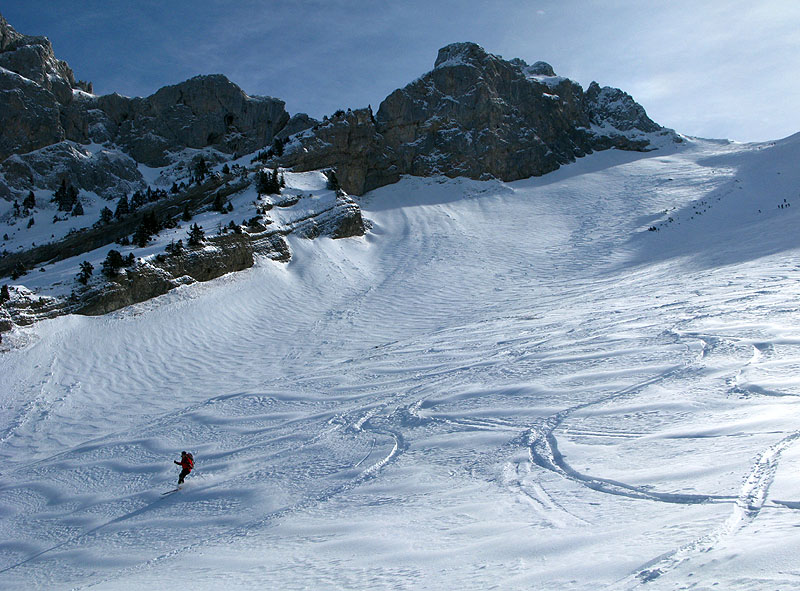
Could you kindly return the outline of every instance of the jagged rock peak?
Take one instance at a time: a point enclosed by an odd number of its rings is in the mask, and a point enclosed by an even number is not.
[[[60,103],[69,103],[72,97],[72,89],[80,88],[84,90],[88,90],[86,83],[77,84],[72,71],[66,62],[57,59],[54,54],[51,42],[45,36],[36,36],[24,35],[16,31],[0,13],[0,67],[15,73],[35,82],[55,94]]]
[[[16,46],[25,36],[19,33],[8,23],[4,17],[0,13],[0,52],[5,51]]]
[[[630,95],[619,89],[611,87],[600,87],[597,82],[592,82],[586,92],[587,112],[593,124],[600,126],[610,126],[624,132],[635,130],[640,130],[646,133],[652,133],[663,129],[659,125],[649,118],[644,108],[633,99]]]
[[[25,35],[18,32],[10,25],[4,17],[0,13],[0,52],[13,51],[23,46],[32,45],[40,45],[44,47],[52,53],[52,46],[49,40],[43,36],[35,36]]]
[[[528,75],[541,76],[547,76],[552,77],[556,76],[555,72],[553,68],[549,63],[542,61],[536,61],[533,65],[525,67],[525,70]]]
[[[434,64],[434,69],[462,65],[481,67],[490,61],[507,63],[515,66],[528,76],[542,76],[553,77],[557,75],[551,65],[543,61],[538,61],[530,65],[520,58],[514,58],[510,60],[504,60],[501,56],[489,53],[481,46],[473,42],[461,42],[448,45],[440,49]]]
[[[493,56],[487,52],[478,44],[471,42],[460,42],[448,45],[440,49],[434,64],[434,68],[455,66],[456,65],[479,65],[491,56],[499,60],[499,56]]]
[[[225,94],[239,98],[269,101],[276,101],[285,104],[282,100],[273,97],[269,97],[254,95],[249,95],[242,90],[239,86],[222,74],[205,74],[198,75],[176,84],[163,87],[154,93],[153,98],[165,95],[170,95],[176,92],[183,93],[187,92],[201,94]]]

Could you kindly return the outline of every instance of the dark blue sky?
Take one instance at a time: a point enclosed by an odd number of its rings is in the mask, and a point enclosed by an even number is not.
[[[656,121],[690,135],[731,138],[744,141],[775,139],[800,131],[800,11],[800,2],[785,0],[748,1],[724,0],[652,2],[645,0],[427,0],[394,0],[196,1],[3,0],[0,12],[21,33],[46,35],[52,40],[57,56],[69,62],[78,78],[93,81],[95,92],[143,95],[198,74],[223,73],[249,93],[271,95],[285,100],[290,113],[307,112],[316,118],[345,107],[377,106],[386,95],[432,68],[438,48],[455,41],[474,41],[503,57],[549,61],[556,71],[586,86],[593,80],[620,88],[633,95]]]

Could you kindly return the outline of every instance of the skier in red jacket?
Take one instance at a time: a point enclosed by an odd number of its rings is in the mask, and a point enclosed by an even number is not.
[[[192,454],[182,450],[181,455],[181,461],[174,461],[174,463],[182,467],[182,470],[179,476],[178,482],[178,486],[182,485],[186,476],[191,472],[194,466],[194,462]]]

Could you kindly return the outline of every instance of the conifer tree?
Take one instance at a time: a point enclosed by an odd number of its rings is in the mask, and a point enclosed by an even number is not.
[[[133,242],[140,247],[144,247],[149,241],[151,237],[163,229],[154,212],[147,212],[143,217],[133,236]]]
[[[104,207],[100,213],[100,219],[99,221],[103,224],[107,224],[111,222],[113,218],[114,214],[108,207]]]
[[[84,215],[84,210],[80,200],[77,200],[72,210],[71,214],[74,218],[76,216],[80,216]]]
[[[36,208],[35,197],[33,191],[29,191],[28,195],[25,198],[22,205],[24,209],[29,210]]]
[[[195,163],[194,169],[195,175],[198,179],[198,183],[203,179],[208,172],[208,165],[204,157],[200,156]]]
[[[129,204],[129,208],[132,213],[148,202],[148,199],[146,195],[140,191],[136,191],[131,198]]]
[[[88,282],[93,273],[94,267],[91,263],[87,261],[83,261],[80,265],[80,272],[77,278],[78,282],[86,286]]]
[[[25,266],[21,263],[17,263],[14,268],[11,275],[12,279],[15,280],[24,275],[27,274],[27,270]]]
[[[195,223],[190,228],[188,235],[188,245],[192,247],[199,246],[204,240],[205,234],[202,228]]]
[[[145,229],[143,224],[140,224],[135,231],[132,238],[132,242],[141,248],[142,247],[146,246],[149,241],[151,236]]]
[[[219,212],[223,212],[225,209],[224,201],[218,192],[215,196],[214,201],[212,207],[213,210]]]
[[[3,303],[10,300],[10,294],[9,289],[7,284],[4,284],[0,289],[0,303]]]
[[[341,188],[337,177],[335,169],[331,169],[327,174],[328,181],[327,184],[327,188],[333,191],[337,191]]]
[[[127,195],[123,195],[118,202],[113,216],[119,219],[128,214],[130,210]]]
[[[124,266],[124,259],[119,251],[113,249],[108,252],[106,259],[102,262],[102,273],[108,277],[115,277],[119,272],[120,268]]]

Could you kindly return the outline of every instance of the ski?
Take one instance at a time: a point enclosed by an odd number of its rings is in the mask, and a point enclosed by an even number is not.
[[[162,492],[162,496],[170,494],[178,491],[182,489],[179,487],[172,490],[167,491],[163,493]]]

